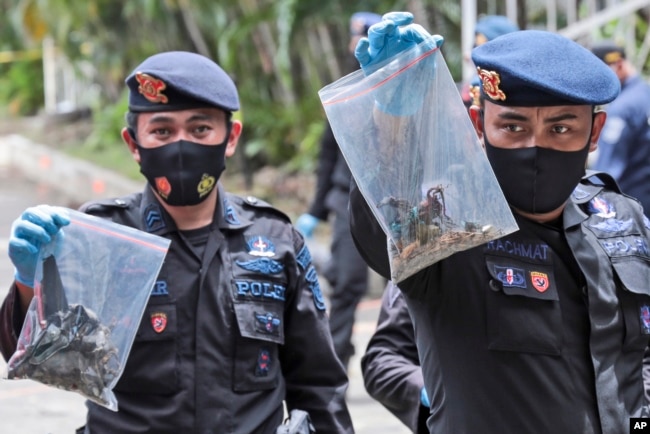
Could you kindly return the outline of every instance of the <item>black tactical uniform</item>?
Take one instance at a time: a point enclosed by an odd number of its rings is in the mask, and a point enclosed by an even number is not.
[[[116,413],[88,401],[87,433],[274,433],[283,420],[283,399],[289,410],[299,408],[308,412],[318,432],[352,433],[353,429],[344,401],[347,384],[346,374],[333,350],[324,303],[310,256],[301,236],[292,228],[289,218],[262,201],[230,195],[220,188],[213,222],[208,228],[192,231],[179,231],[170,217],[159,204],[149,187],[143,193],[84,205],[81,211],[171,239],[171,245],[145,311],[123,374],[114,390],[120,410]],[[13,286],[2,307],[0,345],[5,359],[11,356],[22,324]]]
[[[650,335],[650,224],[636,201],[618,193],[611,177],[601,176],[607,185],[594,178],[584,179],[574,191],[558,226],[538,224],[516,216],[520,230],[495,241],[451,256],[422,270],[399,284],[412,315],[427,388],[434,387],[440,374],[444,384],[445,398],[441,417],[428,421],[430,431],[460,434],[499,434],[542,433],[565,434],[597,433],[616,434],[628,432],[629,418],[646,415],[642,366]],[[386,277],[390,276],[383,232],[357,189],[351,192],[351,220],[353,236],[364,257],[375,270]],[[429,368],[439,363],[439,371]]]
[[[365,386],[368,393],[385,407],[409,428],[413,433],[420,434],[429,433],[426,424],[430,409],[422,405],[420,395],[424,384],[414,334],[413,325],[403,296],[397,286],[389,282],[384,292],[376,329],[368,343],[366,351],[361,360],[361,366]],[[442,400],[442,388],[431,392],[433,408],[431,413],[436,413]]]

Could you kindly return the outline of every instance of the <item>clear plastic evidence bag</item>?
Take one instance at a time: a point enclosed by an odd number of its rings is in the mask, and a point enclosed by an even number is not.
[[[73,210],[66,210],[72,222],[63,228],[51,243],[41,251],[53,253],[38,262],[35,278],[34,297],[28,309],[15,352],[8,362],[7,379],[29,379],[60,389],[77,392],[88,399],[116,412],[117,402],[113,389],[122,373],[150,294],[170,244],[170,240]]]
[[[443,57],[433,42],[427,40],[389,59],[366,76],[361,69],[320,89],[319,95],[336,139],[360,190],[387,237],[392,280],[398,283],[427,266],[458,252],[483,244],[517,230],[517,225],[496,179]]]

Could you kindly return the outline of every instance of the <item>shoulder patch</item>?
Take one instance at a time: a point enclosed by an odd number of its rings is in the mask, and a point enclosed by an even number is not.
[[[108,199],[104,199],[85,203],[79,209],[79,211],[89,213],[93,211],[97,211],[106,208],[121,208],[125,209],[128,208],[128,202],[123,198],[112,198]]]

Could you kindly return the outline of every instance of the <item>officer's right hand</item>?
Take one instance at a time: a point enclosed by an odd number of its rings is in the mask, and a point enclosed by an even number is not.
[[[15,268],[15,281],[32,288],[34,284],[34,276],[39,255],[43,250],[43,258],[52,255],[62,236],[61,228],[71,222],[64,209],[45,205],[39,205],[35,207],[27,208],[18,219],[13,222],[9,241],[8,254]]]
[[[422,108],[429,89],[432,85],[436,67],[436,53],[445,40],[441,35],[431,35],[421,26],[413,23],[413,14],[406,12],[392,12],[382,16],[382,21],[370,27],[367,38],[362,38],[358,43],[355,50],[355,55],[360,64],[365,75],[368,76],[384,66],[387,60],[411,49],[418,49],[412,54],[418,56],[418,60],[397,74],[393,74],[390,79],[382,80],[381,84],[374,91],[375,103],[382,112],[395,116],[407,116],[414,115]]]
[[[307,238],[312,238],[314,230],[320,221],[315,217],[307,213],[303,213],[305,214],[300,215],[295,224],[297,230],[302,233],[303,236]]]

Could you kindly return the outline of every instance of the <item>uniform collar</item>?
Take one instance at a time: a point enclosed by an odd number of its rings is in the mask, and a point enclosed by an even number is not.
[[[579,224],[589,216],[582,210],[581,206],[589,202],[599,193],[603,190],[604,186],[602,185],[595,185],[590,183],[580,182],[572,193],[569,200],[566,205],[564,212],[564,227],[567,228]],[[583,180],[587,178],[591,175],[589,174],[582,178]]]
[[[141,206],[142,226],[147,232],[159,235],[162,235],[176,230],[176,225],[174,221],[161,204],[151,189],[147,187],[143,193],[143,198]],[[213,221],[220,229],[227,230],[234,230],[244,228],[251,225],[252,221],[242,213],[241,207],[235,202],[231,200],[232,196],[227,193],[221,183],[217,184],[217,205],[214,212]]]
[[[213,221],[217,222],[218,228],[226,230],[235,230],[247,227],[254,223],[246,216],[238,202],[234,200],[235,197],[227,193],[220,182],[218,185],[218,200]]]

